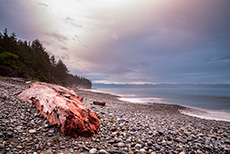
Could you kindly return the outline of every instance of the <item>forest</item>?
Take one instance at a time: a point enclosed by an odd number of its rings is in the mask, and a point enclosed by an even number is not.
[[[92,84],[90,80],[84,77],[81,77],[77,75],[71,75],[67,67],[61,59],[56,60],[54,56],[47,53],[41,42],[37,39],[31,42],[21,40],[16,38],[16,34],[14,33],[9,35],[7,29],[5,29],[2,34],[0,31],[0,76],[11,77],[21,77],[27,80],[39,81],[58,84],[66,86],[74,86],[84,88],[91,88]]]

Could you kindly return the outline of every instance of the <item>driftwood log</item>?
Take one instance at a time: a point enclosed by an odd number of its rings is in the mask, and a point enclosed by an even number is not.
[[[93,101],[93,103],[94,105],[105,106],[105,102]]]
[[[23,100],[35,105],[40,112],[43,117],[48,120],[50,124],[60,128],[63,135],[74,137],[82,136],[89,137],[98,132],[99,125],[99,121],[96,115],[88,108],[82,103],[82,98],[80,98],[71,90],[69,90],[61,86],[46,83],[38,82],[30,84],[30,88],[16,94],[19,99]]]

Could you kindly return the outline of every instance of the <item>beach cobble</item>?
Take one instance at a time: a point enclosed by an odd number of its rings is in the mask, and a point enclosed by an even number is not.
[[[230,153],[230,123],[222,121],[206,120],[180,114],[179,110],[184,110],[183,106],[151,103],[151,105],[129,103],[118,100],[118,97],[113,95],[82,90],[76,90],[76,93],[83,98],[83,103],[88,107],[95,112],[100,121],[99,133],[89,138],[82,137],[74,138],[61,135],[60,130],[49,124],[41,115],[35,106],[16,98],[14,94],[29,87],[25,84],[11,83],[0,81],[0,153],[51,153],[76,153],[105,154],[109,153],[114,154],[121,154],[126,153],[130,154],[147,153],[151,154],[158,153],[172,153],[185,154],[189,153],[193,154],[212,153]],[[102,101],[107,102],[105,106],[94,105],[92,101]]]

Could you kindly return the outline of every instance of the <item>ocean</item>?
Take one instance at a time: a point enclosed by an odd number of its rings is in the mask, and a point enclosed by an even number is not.
[[[189,112],[187,111],[182,113],[209,119],[222,120],[226,121],[230,121],[230,85],[219,84],[217,85],[193,84],[168,84],[146,85],[117,85],[109,84],[111,85],[98,84],[94,84],[93,87],[98,91],[110,93],[121,96],[120,100],[128,101],[134,103],[157,103],[176,104],[193,108],[195,112],[191,111]]]

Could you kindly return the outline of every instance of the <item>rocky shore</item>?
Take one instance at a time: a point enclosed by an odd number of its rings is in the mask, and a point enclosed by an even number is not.
[[[184,154],[189,153],[193,154],[212,153],[230,153],[230,123],[224,121],[206,120],[184,115],[178,112],[186,107],[175,105],[153,103],[150,105],[137,104],[125,102],[118,100],[118,96],[103,93],[99,93],[81,90],[75,90],[76,94],[83,98],[83,103],[97,114],[100,121],[99,133],[89,138],[82,137],[74,138],[63,136],[59,129],[53,127],[41,116],[36,107],[26,102],[20,100],[13,94],[29,87],[24,83],[11,83],[0,80],[0,153],[44,153],[48,154],[57,153],[77,153],[104,154],[108,153],[115,154],[120,154],[127,153],[131,154],[142,153],[173,153]],[[92,101],[102,101],[107,102],[105,106],[94,105]]]

